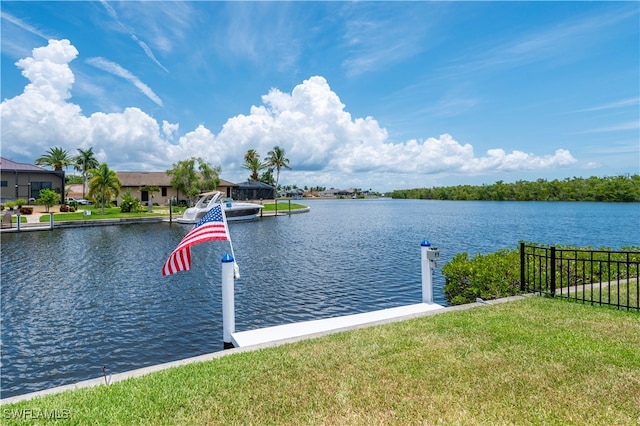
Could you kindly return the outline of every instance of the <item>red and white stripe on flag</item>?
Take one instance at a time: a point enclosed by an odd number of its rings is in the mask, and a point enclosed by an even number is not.
[[[164,276],[191,269],[191,246],[201,243],[214,240],[229,240],[229,235],[224,213],[220,205],[216,205],[205,215],[183,239],[176,248],[169,256],[162,268],[162,275]]]

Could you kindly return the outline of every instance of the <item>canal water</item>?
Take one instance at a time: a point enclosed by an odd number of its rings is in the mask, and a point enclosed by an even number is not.
[[[102,376],[102,366],[115,373],[222,350],[221,259],[230,249],[229,242],[211,242],[192,248],[193,270],[166,277],[161,276],[161,265],[191,227],[184,224],[152,224],[66,229],[1,235],[1,397],[3,398]],[[458,252],[487,253],[503,248],[516,248],[520,240],[540,243],[615,248],[640,244],[640,211],[639,204],[442,201],[373,199],[369,200],[305,200],[311,212],[229,225],[235,255],[242,275],[235,283],[236,331],[242,331],[273,325],[363,312],[421,302],[420,243],[426,238],[441,251],[440,267]],[[437,267],[434,278],[434,301],[445,305],[442,275]]]

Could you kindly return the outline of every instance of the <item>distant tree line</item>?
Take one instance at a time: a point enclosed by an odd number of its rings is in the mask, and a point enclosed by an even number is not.
[[[499,181],[493,184],[477,186],[465,185],[397,190],[387,194],[393,198],[402,199],[464,200],[517,201],[590,201],[613,202],[640,202],[640,174],[622,175],[611,177],[567,178],[563,180],[553,180],[539,179],[535,181],[526,181],[520,180],[514,183],[506,183]]]

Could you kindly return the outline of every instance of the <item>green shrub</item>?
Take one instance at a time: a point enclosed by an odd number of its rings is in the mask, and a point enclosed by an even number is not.
[[[46,188],[39,191],[39,198],[35,201],[39,204],[46,206],[46,212],[49,212],[50,207],[60,202],[61,195],[50,189]]]
[[[442,272],[445,277],[445,295],[450,304],[456,305],[474,302],[477,297],[488,300],[520,294],[520,255],[518,249],[503,249],[487,255],[478,254],[472,260],[467,253],[456,254],[450,262],[443,266]],[[592,247],[555,246],[557,250],[557,258],[555,266],[555,275],[556,285],[565,287],[638,277],[639,271],[640,253],[626,253],[640,251],[637,246],[622,247],[620,253],[602,246],[596,250]],[[531,265],[536,269],[535,275],[540,278],[540,282],[548,282],[552,264],[548,262]],[[548,246],[543,244],[527,243],[537,254],[544,255]],[[621,263],[629,264],[625,267],[620,267]],[[565,254],[559,252],[564,250]]]
[[[120,211],[124,213],[133,212],[138,212],[140,209],[140,203],[131,193],[130,188],[122,195],[122,201],[120,205]]]
[[[471,260],[466,252],[456,254],[450,262],[443,266],[442,272],[445,277],[445,296],[451,305],[456,305],[475,302],[476,298],[488,300],[514,295],[520,293],[520,266],[519,251],[515,249],[504,249],[486,255],[478,254]]]

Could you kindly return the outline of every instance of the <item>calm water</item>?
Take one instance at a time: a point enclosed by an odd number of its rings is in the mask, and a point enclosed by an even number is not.
[[[110,374],[207,353],[222,350],[220,259],[230,250],[227,242],[212,242],[193,247],[193,270],[162,278],[160,271],[163,262],[189,229],[186,225],[153,224],[146,225],[82,228],[3,235],[1,248],[2,344],[2,398],[101,376],[103,364]],[[378,200],[309,200],[310,213],[229,225],[242,278],[235,283],[236,327],[238,331],[291,322],[356,313],[421,302],[420,244],[425,238],[441,250],[441,265],[458,252],[487,253],[502,248],[516,248],[520,240],[543,243],[618,248],[627,245],[640,245],[640,206],[636,204],[562,203],[460,202],[382,199]],[[437,303],[446,304],[442,291],[443,277],[436,269],[434,296]]]

